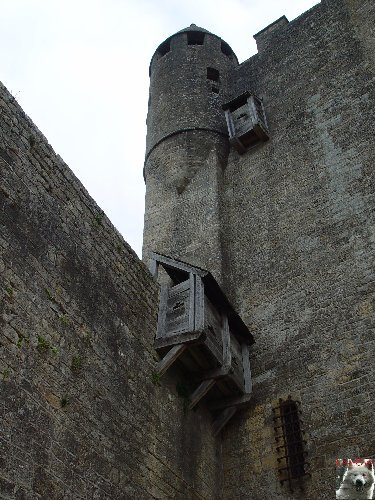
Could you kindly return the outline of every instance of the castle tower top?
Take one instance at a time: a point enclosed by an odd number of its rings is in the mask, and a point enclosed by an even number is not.
[[[237,58],[230,46],[218,36],[201,27],[192,24],[170,36],[157,47],[150,64],[150,87],[149,108],[147,122],[148,127],[146,151],[146,159],[155,147],[167,138],[173,135],[190,130],[210,130],[221,134],[227,137],[227,129],[224,114],[220,106],[225,99],[227,83],[227,77],[238,64]]]
[[[206,34],[219,40],[221,44],[221,49],[222,53],[228,57],[233,60],[238,64],[238,59],[231,47],[226,42],[216,35],[203,28],[193,23],[187,27],[180,30],[174,34],[170,36],[159,45],[154,54],[151,60],[149,70],[150,75],[151,77],[152,67],[154,62],[162,57],[166,54],[171,50],[171,41],[179,35],[187,33],[188,45],[203,45],[205,36]]]

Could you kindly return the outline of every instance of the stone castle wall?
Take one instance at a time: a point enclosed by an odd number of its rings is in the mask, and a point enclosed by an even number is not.
[[[373,409],[374,231],[373,135],[373,54],[370,30],[374,8],[370,0],[326,0],[289,24],[284,18],[256,36],[260,53],[233,69],[221,58],[220,39],[208,37],[216,59],[207,52],[199,73],[190,81],[180,74],[180,97],[173,104],[184,108],[183,132],[174,129],[163,86],[155,82],[150,104],[170,116],[164,139],[152,135],[145,171],[147,185],[144,252],[161,251],[211,270],[253,333],[256,341],[251,353],[254,388],[253,404],[233,418],[218,439],[211,436],[211,417],[202,402],[197,411],[185,413],[186,402],[178,393],[175,384],[186,379],[175,369],[159,382],[154,373],[157,357],[153,347],[158,308],[158,288],[151,275],[5,88],[0,86],[0,385],[1,389],[0,496],[8,499],[61,498],[249,498],[332,498],[336,457],[374,457]],[[271,406],[289,395],[300,401],[311,477],[304,480],[305,493],[279,486]],[[239,157],[219,130],[223,124],[221,103],[249,89],[264,99],[271,139]],[[220,63],[220,91],[212,93],[205,70]],[[183,34],[172,39],[171,48],[184,53]],[[199,99],[207,91],[205,103],[209,108],[207,124]],[[196,54],[188,60],[193,66],[202,47],[189,47]],[[148,124],[158,123],[157,112]]]
[[[258,54],[242,64],[233,77],[232,87],[234,96],[249,88],[263,98],[270,129],[270,140],[241,156],[232,150],[224,176],[223,210],[226,239],[226,289],[241,315],[252,328],[256,341],[251,354],[254,389],[253,406],[236,418],[225,432],[224,454],[226,481],[225,498],[333,498],[334,466],[336,457],[374,457],[375,445],[373,425],[374,400],[374,365],[372,358],[375,346],[374,325],[375,313],[374,244],[374,123],[372,119],[374,75],[369,49],[370,33],[360,29],[375,12],[372,2],[353,2],[330,1],[322,3],[289,24],[262,36],[261,48]],[[289,395],[300,401],[311,478],[304,481],[306,493],[296,489],[294,496],[278,483],[277,458],[272,407]]]
[[[223,432],[224,498],[333,498],[335,481],[335,460],[339,457],[375,457],[373,424],[374,280],[374,182],[373,178],[374,124],[372,116],[374,76],[372,41],[368,20],[374,17],[374,2],[353,0],[323,0],[320,4],[290,23],[284,17],[256,35],[259,53],[243,63],[223,73],[217,108],[222,113],[221,105],[248,90],[263,98],[271,139],[240,155],[232,148],[228,157],[222,142],[221,153],[209,178],[210,166],[202,152],[204,142],[207,155],[217,148],[215,140],[198,127],[197,119],[204,123],[203,109],[211,89],[197,86],[192,89],[173,87],[174,73],[168,75],[168,59],[181,57],[181,80],[188,82],[188,74],[184,73],[184,58],[192,61],[192,48],[185,44],[186,53],[166,54],[162,83],[164,93],[175,92],[174,99],[192,104],[185,115],[196,129],[188,142],[183,130],[158,145],[146,161],[146,201],[144,258],[151,248],[208,268],[218,279],[241,316],[252,330],[256,341],[251,353],[254,393],[252,405],[234,418]],[[272,408],[289,395],[300,402],[311,476],[303,480],[304,491],[289,492],[287,485],[280,487]],[[174,111],[165,99],[163,108],[151,108],[150,115],[156,123]],[[190,170],[195,173],[181,191],[178,184]],[[208,222],[210,212],[216,215],[216,227]],[[212,102],[207,108],[207,116],[214,115]],[[151,94],[156,83],[151,74]]]
[[[204,410],[184,415],[184,402],[176,391],[177,372],[160,385],[153,375],[157,358],[152,346],[156,328],[158,305],[158,287],[144,265],[118,233],[72,173],[2,85],[0,91],[1,124],[0,129],[0,372],[0,497],[10,499],[50,499],[109,498],[113,499],[156,498],[213,498],[221,484],[221,460],[210,432],[210,420]]]

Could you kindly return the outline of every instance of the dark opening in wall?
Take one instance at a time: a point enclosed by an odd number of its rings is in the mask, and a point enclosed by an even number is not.
[[[219,76],[219,71],[213,68],[208,67],[207,70],[207,79],[211,80],[215,82],[218,82],[220,77]]]
[[[290,396],[285,400],[279,399],[279,406],[273,408],[274,415],[273,419],[276,436],[277,450],[280,456],[277,458],[279,464],[278,469],[280,477],[280,483],[288,482],[291,492],[293,481],[298,480],[307,475],[306,466],[304,446],[305,442],[302,437],[303,431],[301,427],[299,402],[293,401]]]
[[[187,41],[188,45],[203,45],[204,41],[204,36],[205,34],[201,32],[188,32],[187,35]]]
[[[233,58],[233,53],[231,49],[227,43],[223,41],[221,41],[221,49],[222,53],[231,59]]]
[[[162,57],[170,51],[170,40],[167,40],[161,44],[158,49],[158,54]]]

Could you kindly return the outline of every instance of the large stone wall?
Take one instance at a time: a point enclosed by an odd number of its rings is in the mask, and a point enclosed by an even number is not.
[[[73,499],[214,498],[221,485],[221,458],[210,432],[210,419],[204,410],[184,414],[184,402],[175,391],[179,373],[164,379],[160,386],[154,372],[157,358],[152,346],[155,333],[158,307],[158,287],[144,265],[118,233],[72,173],[2,85],[0,91],[0,388],[0,497],[10,499]]]
[[[254,397],[252,406],[236,418],[224,432],[225,498],[334,498],[335,458],[340,457],[375,457],[374,416],[374,283],[374,122],[372,117],[374,80],[373,56],[368,19],[374,18],[374,3],[367,1],[330,1],[323,2],[294,21],[265,31],[260,36],[259,53],[241,65],[233,76],[233,96],[249,89],[263,98],[270,128],[270,140],[241,156],[232,150],[224,176],[223,212],[226,241],[226,289],[238,310],[252,329],[256,342],[251,354],[254,382]],[[279,485],[272,415],[272,406],[289,395],[300,401],[311,478],[304,481],[305,494],[297,488],[294,494]]]

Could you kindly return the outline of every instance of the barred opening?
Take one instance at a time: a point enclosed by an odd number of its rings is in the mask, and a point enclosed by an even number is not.
[[[279,465],[278,469],[281,483],[287,482],[292,492],[292,484],[294,480],[301,480],[302,477],[308,475],[306,471],[306,462],[305,457],[307,453],[304,450],[303,431],[301,427],[299,402],[292,400],[290,396],[285,400],[279,399],[279,406],[273,408],[274,415],[273,419],[277,445],[276,449],[279,454],[278,461]]]

